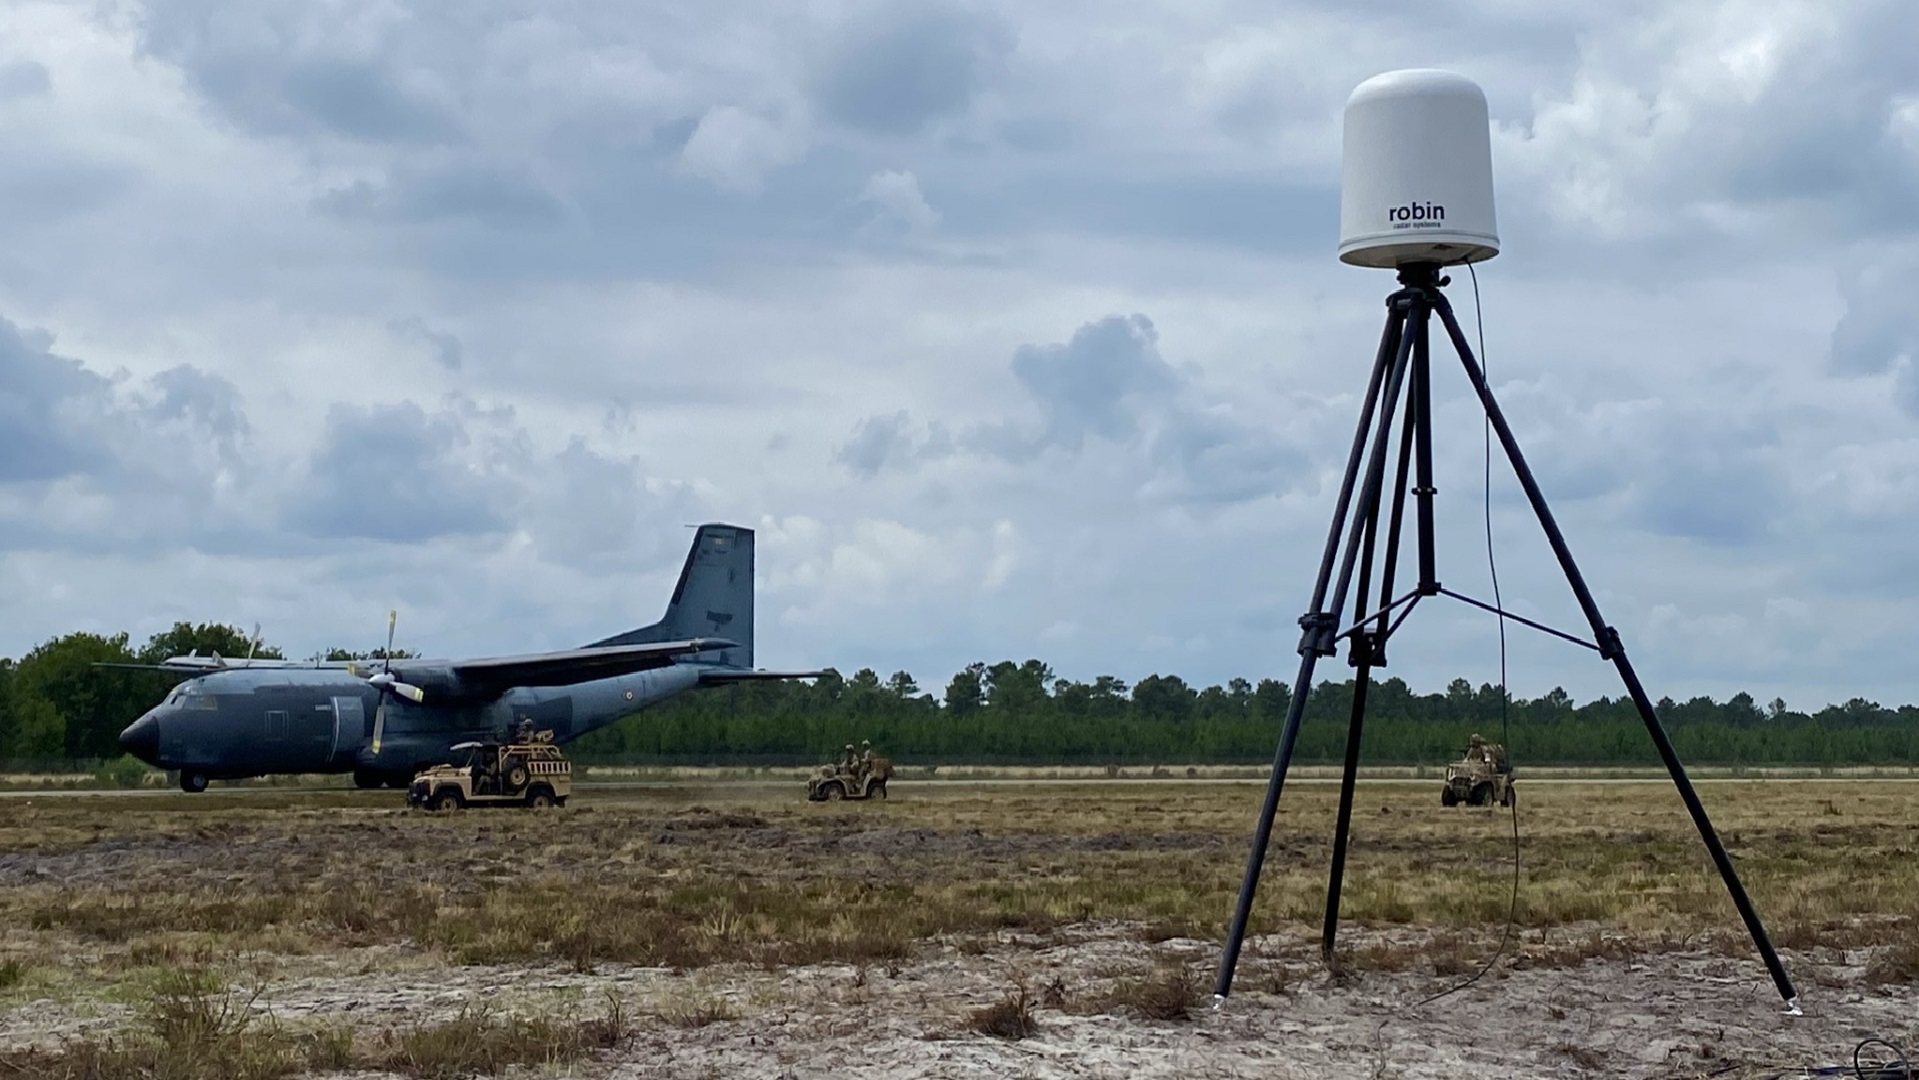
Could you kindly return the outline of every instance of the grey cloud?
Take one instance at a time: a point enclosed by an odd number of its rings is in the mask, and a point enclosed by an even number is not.
[[[1901,385],[1902,396],[1914,415],[1919,415],[1919,399],[1914,398],[1913,367],[1919,364],[1919,318],[1914,317],[1913,284],[1919,277],[1919,253],[1875,257],[1859,255],[1863,262],[1841,273],[1840,291],[1846,309],[1831,334],[1828,357],[1830,367],[1838,373],[1857,376],[1892,373]]]
[[[446,142],[459,138],[460,124],[451,109],[401,57],[381,53],[392,45],[388,35],[373,29],[383,18],[372,11],[335,14],[339,30],[329,32],[304,4],[248,3],[230,5],[155,3],[146,9],[140,24],[145,51],[180,68],[203,98],[223,117],[251,133],[274,136],[328,135],[370,142]]]
[[[50,92],[51,81],[48,69],[43,65],[32,60],[18,59],[0,64],[0,101],[41,95]]]
[[[111,397],[111,384],[76,361],[51,354],[51,341],[45,334],[23,331],[10,321],[0,318],[0,482],[45,481],[62,478],[103,464],[107,460],[97,440],[97,424]]]
[[[912,135],[938,120],[964,111],[1010,53],[1015,43],[1011,30],[991,14],[944,5],[883,5],[875,10],[874,22],[856,29],[847,42],[828,59],[816,90],[826,114],[856,128],[887,135]]]
[[[858,423],[852,436],[835,451],[833,458],[857,476],[872,477],[888,467],[909,468],[921,462],[950,456],[954,449],[952,438],[943,425],[935,422],[923,433],[916,432],[909,414],[904,410],[895,413],[868,417]]]
[[[1156,329],[1144,315],[1110,316],[1079,328],[1067,343],[1059,345],[1023,345],[1016,352],[1011,366],[1015,376],[1044,413],[1044,428],[1034,447],[1054,446],[1076,451],[1088,435],[1119,442],[1139,432],[1141,411],[1153,398],[1177,391],[1182,381],[1158,354]]]
[[[463,363],[463,349],[459,338],[450,333],[431,329],[419,316],[388,321],[389,331],[406,340],[427,345],[432,351],[432,357],[439,366],[451,372],[459,372]]]
[[[249,433],[250,429],[237,388],[226,380],[188,365],[180,365],[158,373],[150,381],[153,397],[148,409],[153,416],[162,420],[179,421],[228,441],[240,439]]]
[[[496,506],[506,494],[499,478],[474,467],[463,455],[471,441],[463,417],[448,411],[430,415],[411,401],[371,407],[336,404],[329,409],[322,440],[308,461],[306,480],[289,492],[285,521],[297,531],[328,539],[358,538],[406,543],[447,536],[495,533],[506,526]]]
[[[1675,438],[1652,459],[1643,463],[1645,475],[1636,485],[1636,509],[1641,522],[1654,532],[1720,544],[1741,544],[1753,541],[1776,521],[1783,502],[1784,478],[1760,445],[1729,432],[1721,432],[1718,439]]]
[[[676,525],[699,517],[699,501],[688,486],[676,483],[649,484],[638,459],[601,454],[575,438],[555,457],[530,470],[534,478],[519,516],[541,554],[547,561],[578,568],[616,570],[659,557],[681,539]]]
[[[1080,327],[1066,343],[1020,346],[1010,367],[1026,398],[1039,412],[1039,423],[1006,420],[976,424],[954,433],[937,420],[920,430],[906,411],[866,417],[835,451],[834,459],[855,476],[871,477],[888,468],[907,469],[962,454],[1017,466],[1029,465],[1050,453],[1077,456],[1110,446],[1135,455],[1147,468],[1139,483],[1141,491],[1188,504],[1227,504],[1270,495],[1292,486],[1296,475],[1304,475],[1307,457],[1289,436],[1243,421],[1228,402],[1211,403],[1198,381],[1168,364],[1159,353],[1156,329],[1146,315],[1110,316]]]
[[[360,181],[327,192],[314,202],[322,213],[348,220],[413,223],[465,219],[496,227],[519,227],[549,224],[563,217],[562,205],[538,180],[520,171],[478,162],[451,162],[395,169],[382,184]]]

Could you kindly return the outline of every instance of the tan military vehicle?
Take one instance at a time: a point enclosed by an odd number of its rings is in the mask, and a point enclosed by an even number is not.
[[[1516,798],[1511,767],[1501,744],[1486,743],[1480,735],[1473,734],[1463,759],[1448,766],[1441,798],[1443,805],[1449,807],[1463,803],[1472,806],[1498,805],[1509,808]]]
[[[417,775],[408,790],[408,804],[439,812],[474,806],[518,806],[539,809],[564,805],[571,792],[571,764],[553,743],[551,731],[505,743],[467,742],[451,747],[456,755],[465,755],[456,763],[433,766]]]
[[[887,784],[894,771],[889,759],[870,753],[870,743],[865,754],[855,755],[850,744],[846,748],[846,754],[839,762],[822,766],[808,782],[808,800],[813,801],[838,801],[844,799],[862,800],[875,797],[887,799]]]

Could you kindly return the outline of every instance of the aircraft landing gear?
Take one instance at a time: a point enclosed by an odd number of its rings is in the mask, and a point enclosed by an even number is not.
[[[375,789],[381,787],[387,778],[382,774],[371,770],[357,769],[353,773],[353,781],[356,788],[363,789]]]
[[[179,779],[179,783],[182,791],[188,793],[200,793],[206,791],[209,781],[205,774],[192,771],[181,771]]]

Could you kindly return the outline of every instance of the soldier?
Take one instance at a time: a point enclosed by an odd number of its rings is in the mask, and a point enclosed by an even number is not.
[[[852,776],[857,772],[858,760],[853,744],[849,743],[844,746],[843,756],[839,764],[840,771],[845,775]]]
[[[874,756],[870,741],[861,741],[862,751],[860,761],[859,774],[862,778],[871,774]]]
[[[1468,750],[1466,756],[1468,760],[1474,760],[1485,762],[1489,760],[1489,756],[1487,752],[1483,738],[1479,733],[1474,733],[1470,737]]]
[[[534,734],[534,724],[530,717],[522,716],[519,721],[516,737],[516,741],[523,744],[532,742]]]

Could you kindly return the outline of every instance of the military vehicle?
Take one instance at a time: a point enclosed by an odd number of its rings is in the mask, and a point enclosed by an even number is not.
[[[1472,806],[1483,806],[1495,803],[1503,807],[1511,807],[1516,796],[1513,786],[1512,770],[1501,744],[1486,743],[1475,733],[1462,760],[1448,765],[1441,797],[1442,805],[1449,807],[1463,803]]]
[[[465,742],[450,749],[465,756],[459,763],[437,765],[424,770],[413,780],[408,792],[408,804],[437,812],[459,809],[469,806],[520,806],[538,809],[564,805],[571,792],[571,764],[552,742],[551,730],[509,743]]]
[[[850,768],[845,761],[821,766],[816,775],[809,778],[807,798],[811,801],[838,801],[844,799],[862,800],[875,797],[887,799],[887,784],[894,770],[887,758],[875,756],[868,761],[857,761]]]

